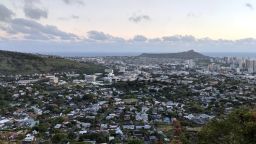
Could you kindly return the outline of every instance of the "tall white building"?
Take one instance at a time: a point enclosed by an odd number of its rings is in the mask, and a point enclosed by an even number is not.
[[[187,60],[186,62],[188,66],[188,68],[195,68],[196,65],[193,59],[189,59],[191,60]]]
[[[246,66],[248,73],[253,73],[254,71],[254,61],[252,60],[246,60]]]

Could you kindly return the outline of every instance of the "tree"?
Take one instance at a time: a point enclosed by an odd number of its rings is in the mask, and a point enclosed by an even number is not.
[[[67,135],[62,133],[58,133],[54,135],[51,140],[52,140],[52,144],[53,143],[59,144],[66,143],[68,142],[67,137]]]
[[[174,131],[173,140],[172,139],[171,144],[181,144],[181,140],[180,139],[182,132],[182,130],[180,122],[176,119],[173,120]]]
[[[77,137],[75,133],[73,132],[69,132],[68,134],[68,138],[71,140],[73,140]]]
[[[48,128],[48,125],[45,123],[40,123],[39,125],[34,127],[34,129],[40,132],[41,133],[46,132]]]
[[[127,144],[144,144],[144,142],[142,140],[138,139],[131,139],[129,140],[128,140]]]
[[[202,129],[199,133],[199,143],[202,144],[214,144],[218,143],[227,144],[233,143],[231,144],[255,144],[256,142],[256,109],[241,108],[237,110],[236,110],[230,114],[225,118],[219,119],[215,119],[210,122],[205,126]]]

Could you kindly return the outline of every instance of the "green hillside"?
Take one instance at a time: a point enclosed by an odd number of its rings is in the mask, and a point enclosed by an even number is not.
[[[58,72],[69,72],[73,71],[80,72],[88,73],[89,74],[95,72],[99,72],[103,71],[104,67],[103,66],[90,63],[81,63],[74,61],[65,59],[60,57],[50,56],[44,57],[32,54],[13,52],[5,51],[1,51],[0,49],[0,74],[28,74],[37,73]]]

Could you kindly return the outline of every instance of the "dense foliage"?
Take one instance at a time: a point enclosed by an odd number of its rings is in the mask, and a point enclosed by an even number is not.
[[[216,119],[210,122],[205,126],[204,126],[202,130],[199,134],[199,143],[202,144],[255,144],[256,142],[256,109],[250,110],[247,108],[242,108],[238,110],[236,110],[230,114],[229,114],[227,118],[220,119]]]
[[[7,108],[8,105],[11,100],[11,97],[9,91],[8,93],[8,89],[3,88],[5,87],[0,87],[0,112],[6,108]]]

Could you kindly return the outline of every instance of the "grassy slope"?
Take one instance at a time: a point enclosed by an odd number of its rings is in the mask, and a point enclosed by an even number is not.
[[[52,72],[73,71],[80,71],[85,73],[100,72],[103,70],[103,67],[98,65],[86,63],[81,63],[61,58],[57,57],[41,57],[36,55],[30,54],[21,53],[4,51],[0,51],[0,73],[3,74],[20,74],[41,73]]]

